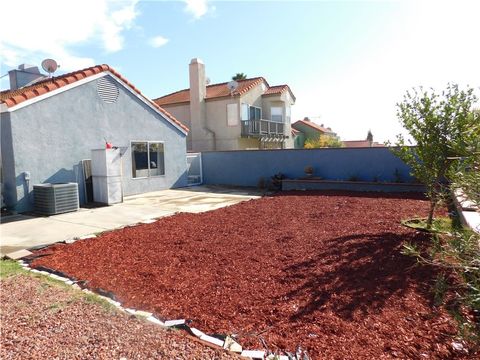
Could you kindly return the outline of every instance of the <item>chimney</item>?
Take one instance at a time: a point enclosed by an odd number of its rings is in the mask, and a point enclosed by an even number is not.
[[[15,90],[22,87],[33,84],[37,81],[48,77],[42,74],[41,74],[37,66],[31,65],[23,64],[18,66],[18,69],[13,69],[8,72],[9,76],[10,84],[10,90]]]
[[[306,121],[310,121],[311,120],[307,117],[303,117],[305,118],[302,120]]]
[[[202,60],[198,58],[195,58],[191,60],[189,67],[190,87],[190,103],[194,102],[199,103],[204,102],[206,94],[206,85],[205,66]]]
[[[206,85],[205,66],[202,60],[198,58],[195,58],[190,61],[189,68],[190,92],[190,114],[191,126],[192,150],[196,151],[213,150],[215,145],[214,134],[207,126],[206,121],[206,105],[205,101],[206,93]]]

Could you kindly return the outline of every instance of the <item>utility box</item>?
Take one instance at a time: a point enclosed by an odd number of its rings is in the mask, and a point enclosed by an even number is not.
[[[44,215],[52,215],[75,211],[79,209],[78,183],[59,183],[55,184],[47,183],[45,184],[37,184],[33,186],[34,204],[34,208],[35,212]]]
[[[97,150],[92,150],[91,163],[91,168],[93,191],[93,198],[95,202],[103,203],[109,205],[122,202],[123,200],[122,175],[122,161],[120,149],[99,149]]]

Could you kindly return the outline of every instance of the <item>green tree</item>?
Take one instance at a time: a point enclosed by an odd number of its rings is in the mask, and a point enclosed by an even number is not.
[[[372,130],[368,130],[367,136],[366,139],[368,141],[371,143],[373,143],[373,135],[371,131]]]
[[[305,141],[304,146],[305,149],[324,148],[338,148],[343,146],[343,143],[338,137],[329,135],[320,135],[318,138],[308,139]]]
[[[449,177],[452,181],[453,187],[457,189],[461,189],[463,193],[467,196],[469,200],[480,206],[480,109],[474,111],[470,114],[471,118],[470,127],[466,129],[460,141],[454,144],[454,149],[460,158],[455,167],[453,167]]]
[[[421,88],[405,94],[403,102],[397,104],[398,110],[397,115],[402,125],[408,132],[412,139],[407,143],[401,134],[397,136],[397,147],[393,150],[412,170],[412,174],[426,186],[426,193],[430,200],[430,208],[427,220],[427,228],[431,227],[436,206],[448,188],[447,177],[458,164],[462,149],[465,150],[466,145],[464,139],[465,135],[473,127],[475,118],[472,114],[472,106],[477,99],[471,88],[460,90],[457,84],[448,84],[447,88],[441,94],[437,94],[434,90],[426,91]]]
[[[243,73],[236,73],[232,78],[232,80],[236,81],[240,80],[244,80],[247,79],[247,75],[246,74],[242,72]]]

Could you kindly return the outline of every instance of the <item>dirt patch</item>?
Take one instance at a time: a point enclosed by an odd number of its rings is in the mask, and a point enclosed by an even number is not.
[[[88,301],[82,292],[64,288],[27,276],[16,276],[0,281],[1,325],[0,359],[7,359],[168,359],[234,359],[238,357],[219,350],[214,350],[191,340],[181,332],[163,330],[157,326],[104,307],[96,302]]]
[[[453,351],[450,344],[456,333],[455,321],[443,310],[433,307],[430,289],[434,275],[431,269],[416,266],[414,260],[400,253],[404,241],[423,242],[429,239],[428,235],[403,227],[400,222],[403,218],[426,215],[429,203],[418,197],[403,194],[366,194],[339,192],[293,192],[241,203],[230,207],[199,214],[179,214],[151,223],[106,233],[98,238],[67,245],[58,245],[42,251],[49,256],[37,259],[33,264],[60,270],[78,279],[87,280],[91,289],[101,288],[113,292],[124,305],[150,311],[164,319],[188,318],[193,320],[193,326],[211,333],[238,334],[241,344],[262,349],[262,339],[271,350],[279,349],[294,351],[299,344],[315,358],[330,359],[413,358],[460,358],[467,356]]]

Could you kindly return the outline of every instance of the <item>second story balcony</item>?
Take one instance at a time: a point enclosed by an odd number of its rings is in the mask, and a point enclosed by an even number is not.
[[[241,133],[242,136],[255,136],[276,135],[283,136],[285,135],[284,130],[284,123],[276,122],[270,120],[261,119],[257,120],[245,120],[241,121],[242,126]]]

